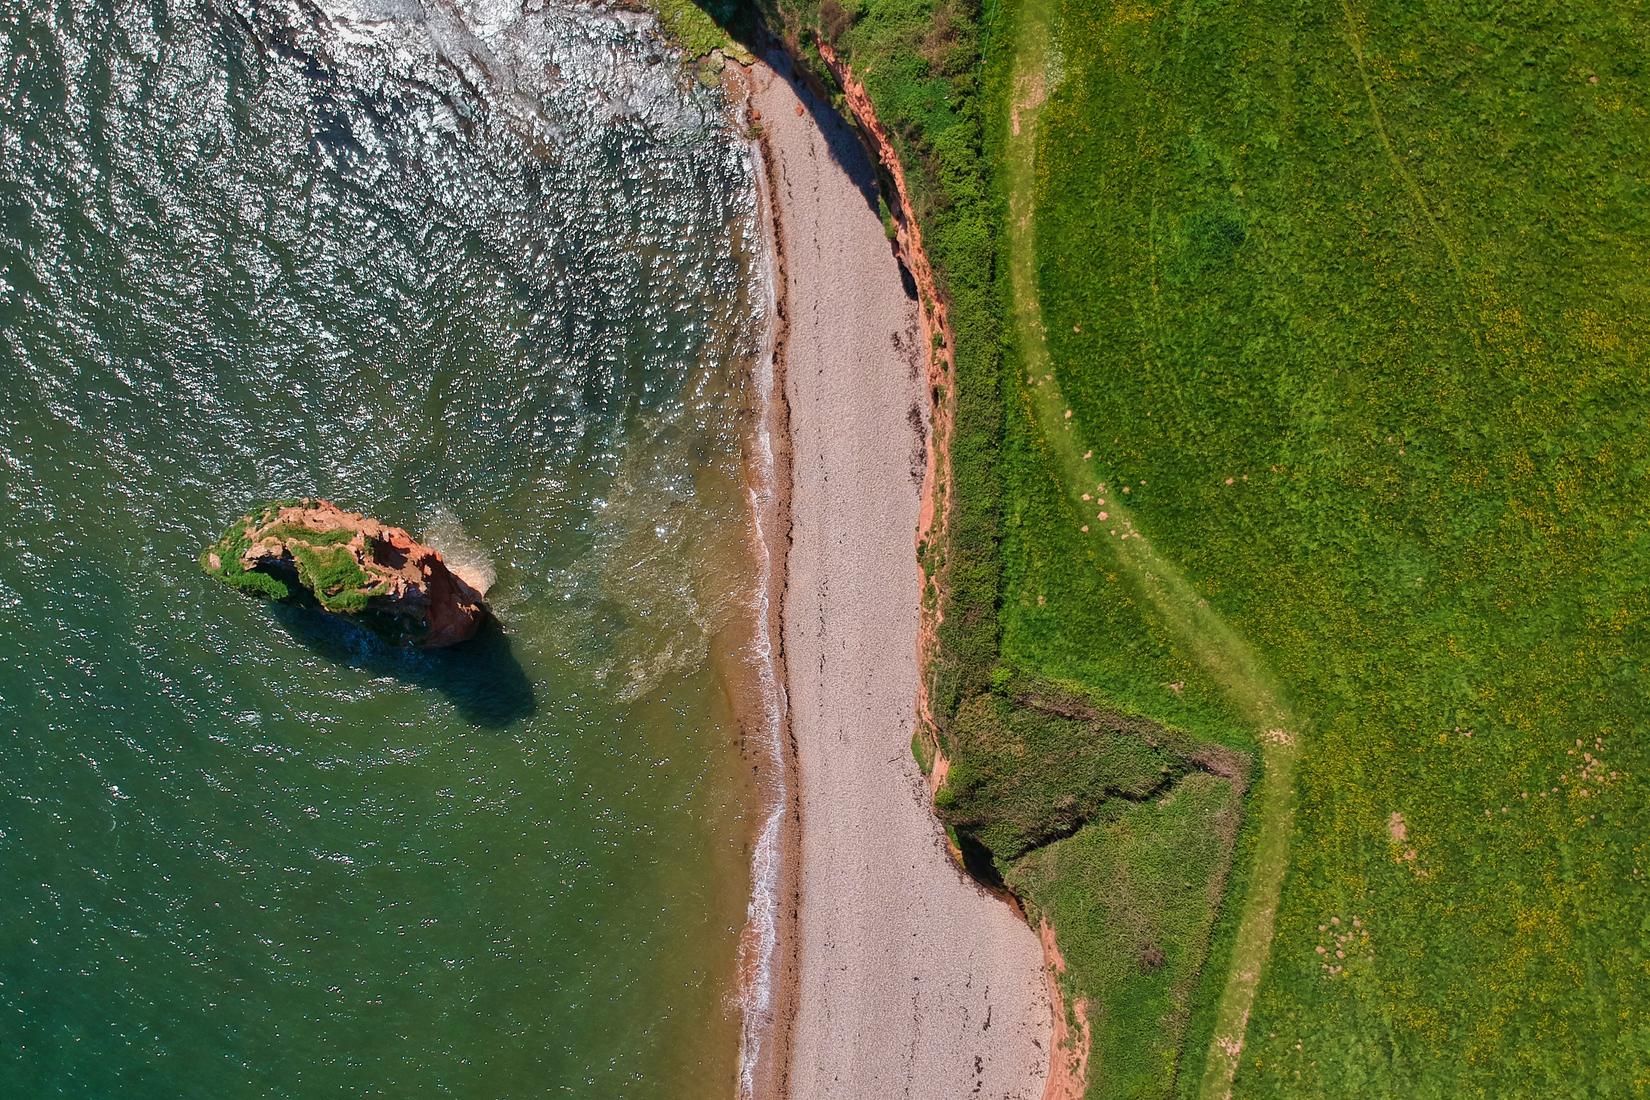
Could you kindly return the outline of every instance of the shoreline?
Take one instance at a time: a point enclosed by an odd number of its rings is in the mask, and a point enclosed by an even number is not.
[[[968,878],[952,860],[909,745],[926,703],[918,656],[926,645],[915,543],[935,524],[934,490],[945,455],[931,444],[930,427],[948,429],[946,411],[933,415],[947,377],[937,360],[927,308],[937,307],[926,263],[906,262],[882,230],[871,163],[853,128],[794,78],[790,58],[771,48],[741,78],[750,114],[763,131],[753,142],[772,259],[776,320],[772,422],[785,421],[789,456],[787,542],[778,614],[789,719],[789,805],[783,808],[787,878],[769,1005],[770,1039],[742,1055],[742,1094],[816,1097],[985,1094],[1037,1100],[1048,1076],[1052,1021],[1041,947],[1023,917]],[[915,229],[901,211],[899,237]],[[919,273],[925,286],[901,287]]]
[[[757,454],[746,462],[747,490],[758,558],[756,645],[768,752],[766,763],[770,799],[753,849],[747,921],[740,938],[738,998],[741,1006],[738,1100],[775,1100],[787,1094],[788,1058],[796,992],[794,959],[798,846],[796,759],[789,717],[783,626],[790,530],[790,474],[789,413],[785,392],[788,321],[784,238],[774,202],[773,160],[751,101],[750,67],[731,63],[724,77],[737,125],[745,131],[755,173],[756,226],[765,262],[765,307],[770,315],[766,346],[755,369],[756,423],[749,442]]]

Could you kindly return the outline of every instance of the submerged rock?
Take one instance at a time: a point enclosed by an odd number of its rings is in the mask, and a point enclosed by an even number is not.
[[[272,599],[315,603],[328,612],[351,616],[396,643],[429,648],[448,646],[471,638],[488,616],[483,587],[455,573],[435,549],[414,539],[407,531],[337,507],[329,501],[309,499],[268,503],[241,518],[200,555],[204,571],[241,591]]]

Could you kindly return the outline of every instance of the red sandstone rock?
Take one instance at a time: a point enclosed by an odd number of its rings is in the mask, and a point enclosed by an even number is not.
[[[240,582],[234,574],[263,573],[291,587],[294,581],[311,592],[326,611],[355,616],[399,642],[433,649],[471,639],[489,615],[480,587],[455,573],[435,549],[416,540],[407,531],[340,508],[327,500],[306,500],[296,503],[271,505],[244,518],[203,555],[203,565],[212,573],[245,590],[273,594],[261,587]],[[226,557],[240,568],[225,569]],[[349,533],[348,540],[340,540],[336,532]]]

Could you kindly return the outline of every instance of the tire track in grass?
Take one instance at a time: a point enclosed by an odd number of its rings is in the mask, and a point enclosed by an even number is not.
[[[1258,817],[1253,863],[1199,1093],[1201,1100],[1219,1100],[1230,1095],[1252,1006],[1271,946],[1292,828],[1298,725],[1253,649],[1198,593],[1174,562],[1157,552],[1130,515],[1084,437],[1055,379],[1037,290],[1034,231],[1037,123],[1056,61],[1051,34],[1052,0],[1026,0],[1018,8],[1005,168],[1009,199],[1009,268],[1014,322],[1028,380],[1029,402],[1038,427],[1059,467],[1069,496],[1090,537],[1101,543],[1153,608],[1175,640],[1200,665],[1238,713],[1256,732],[1264,772],[1252,804]]]

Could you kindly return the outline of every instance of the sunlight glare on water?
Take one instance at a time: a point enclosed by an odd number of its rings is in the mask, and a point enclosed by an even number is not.
[[[0,3],[0,752],[0,1095],[85,1097],[728,1096],[736,1073],[735,959],[757,806],[737,736],[735,668],[717,653],[750,606],[749,532],[739,455],[749,427],[747,375],[763,334],[750,160],[720,97],[686,77],[644,19],[559,3],[250,0]],[[426,535],[493,581],[501,629],[452,654],[397,653],[349,627],[239,597],[201,574],[195,554],[252,501],[321,495]]]

